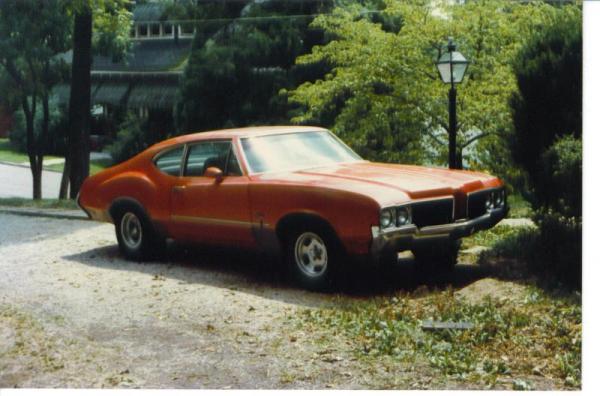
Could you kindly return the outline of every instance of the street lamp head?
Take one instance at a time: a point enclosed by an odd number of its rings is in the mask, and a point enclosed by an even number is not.
[[[460,52],[456,51],[456,46],[451,37],[450,37],[448,42],[447,51],[440,56],[436,64],[441,78],[444,83],[448,83],[457,84],[462,82],[469,63],[466,59]]]

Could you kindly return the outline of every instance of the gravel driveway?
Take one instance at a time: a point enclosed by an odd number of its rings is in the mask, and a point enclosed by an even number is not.
[[[350,380],[331,364],[312,358],[318,349],[307,335],[296,330],[285,318],[299,308],[315,306],[328,301],[331,297],[289,288],[266,276],[251,261],[249,269],[240,264],[248,260],[230,255],[217,255],[218,259],[228,261],[220,268],[206,255],[196,252],[152,263],[130,263],[119,258],[112,225],[84,221],[62,220],[0,215],[0,313],[0,387],[168,387],[249,388],[349,386],[361,388],[360,377]],[[344,364],[351,365],[353,360],[343,360]]]
[[[365,366],[365,360],[356,360],[348,343],[340,338],[332,349],[328,334],[305,333],[293,318],[300,310],[366,297],[361,295],[311,293],[289,286],[274,268],[244,253],[173,249],[166,259],[147,263],[133,263],[120,259],[112,225],[85,221],[52,219],[0,214],[0,380],[0,387],[134,387],[157,388],[417,388],[454,387],[447,382],[437,384],[436,374],[423,367],[416,376],[415,369],[381,357]]]

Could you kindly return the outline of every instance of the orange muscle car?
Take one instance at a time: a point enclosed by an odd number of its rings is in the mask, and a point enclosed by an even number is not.
[[[375,263],[397,258],[400,251],[411,251],[419,262],[436,262],[448,270],[455,264],[460,238],[493,226],[505,216],[508,210],[504,186],[498,178],[482,173],[392,164],[374,163],[362,159],[328,130],[316,127],[295,127],[284,126],[233,129],[192,134],[176,137],[154,145],[131,159],[86,179],[77,202],[91,219],[114,223],[120,250],[129,259],[140,260],[160,249],[167,239],[259,249],[283,258],[295,279],[307,288],[320,289],[329,282],[334,271],[343,267],[346,257],[361,257]]]

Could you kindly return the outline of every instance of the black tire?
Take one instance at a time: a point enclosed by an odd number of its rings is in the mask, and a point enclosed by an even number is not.
[[[343,256],[343,250],[333,233],[324,227],[306,225],[295,228],[287,233],[285,240],[285,260],[290,275],[295,282],[305,289],[316,291],[321,291],[330,288],[339,263]]]
[[[165,244],[164,240],[158,236],[149,220],[141,210],[135,207],[129,207],[121,209],[115,220],[115,229],[120,251],[127,259],[137,261],[145,260],[153,257],[161,253],[164,248]]]
[[[457,263],[458,255],[461,245],[461,240],[455,240],[443,244],[431,246],[426,249],[417,250],[413,251],[418,271],[423,272],[435,271],[436,272],[448,273],[453,271]]]

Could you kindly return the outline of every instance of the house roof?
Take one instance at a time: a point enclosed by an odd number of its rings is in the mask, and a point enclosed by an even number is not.
[[[162,38],[158,39],[133,41],[131,49],[122,61],[115,62],[111,57],[105,56],[94,56],[92,67],[92,71],[134,71],[138,72],[157,71],[165,71],[182,70],[181,66],[187,58],[190,52],[192,40],[188,38],[179,38],[177,42],[172,38]]]
[[[133,10],[133,20],[137,22],[138,21],[157,21],[161,19],[163,15],[165,8],[164,4],[158,3],[147,3],[143,4],[136,4]]]

